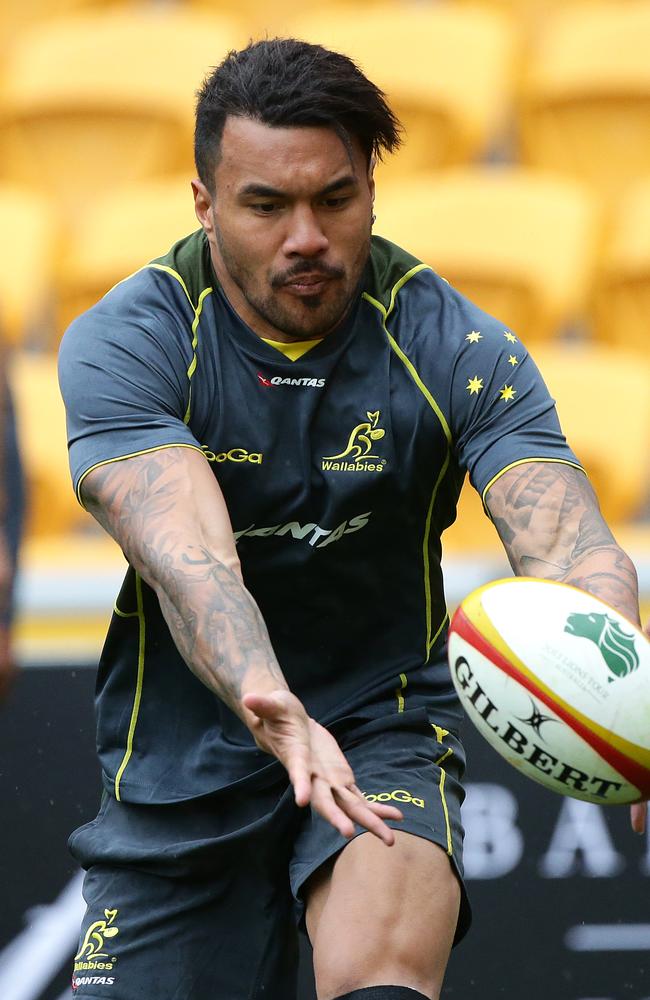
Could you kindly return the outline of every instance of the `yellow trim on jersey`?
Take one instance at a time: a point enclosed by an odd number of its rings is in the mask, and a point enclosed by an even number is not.
[[[438,491],[449,466],[452,437],[449,426],[440,408],[411,361],[389,332],[386,324],[395,304],[397,294],[410,278],[423,270],[432,270],[427,264],[418,264],[405,273],[392,288],[388,308],[365,291],[361,295],[382,314],[382,325],[390,347],[400,359],[423,395],[438,418],[447,442],[447,453],[434,487],[426,516],[422,549],[423,555],[425,602],[426,635],[425,650],[425,663],[429,660],[430,653],[447,620],[447,612],[433,637],[430,567],[429,558],[429,541],[432,515]]]
[[[198,343],[198,328],[205,298],[213,291],[212,287],[206,287],[200,294],[198,302],[195,310],[195,314],[191,329],[192,331],[192,343],[193,357],[187,371],[189,383],[188,404],[183,420],[186,426],[189,422],[191,410],[192,386],[191,381],[197,366],[197,357],[196,350]]]
[[[101,467],[121,461],[162,450],[179,447],[198,451],[201,455],[205,454],[198,446],[177,442],[156,446],[139,451],[122,455],[96,463],[84,472],[80,478],[76,490],[78,502],[84,506],[81,496],[81,487],[83,482],[88,474]]]
[[[516,467],[524,464],[541,463],[550,463],[567,465],[580,471],[586,475],[585,470],[578,464],[564,459],[544,457],[530,457],[515,461],[505,467],[494,476],[492,478],[484,489],[481,495],[484,506],[486,505],[486,497],[487,493],[497,480],[507,472]]]
[[[403,672],[400,675],[401,686],[395,690],[395,696],[396,694],[398,708],[397,709],[398,713],[402,713],[404,711],[405,701],[404,694],[408,681],[407,677]]]
[[[132,612],[124,612],[119,609],[115,602],[113,609],[114,613],[120,617],[126,619],[138,616],[139,612],[137,610]]]
[[[424,580],[425,592],[426,627],[426,656],[425,663],[429,661],[430,652],[442,629],[448,617],[447,612],[435,635],[432,638],[432,611],[429,548],[429,541],[432,515],[439,487],[448,469],[450,458],[450,452],[448,448],[445,459],[433,489],[425,523],[425,528],[423,540],[423,558],[425,574]]]
[[[444,790],[444,786],[446,777],[446,772],[442,768],[440,774],[439,791],[445,818],[447,842],[447,854],[451,857],[453,853],[453,848],[448,809]]]
[[[142,585],[140,576],[136,573],[135,580],[136,587],[137,609],[136,614],[139,621],[139,636],[136,687],[133,705],[127,738],[127,746],[121,763],[115,777],[114,787],[116,800],[121,801],[120,792],[120,784],[122,776],[128,764],[132,754],[134,736],[137,723],[142,693],[145,656],[145,636],[146,632],[142,593]]]
[[[434,762],[436,766],[441,767],[443,762],[453,754],[453,749],[449,748],[438,760]]]
[[[151,262],[146,264],[143,269],[155,269],[169,274],[176,279],[181,286],[194,312],[196,313],[197,307],[193,302],[183,278],[182,277],[179,272],[169,266],[155,262]]]
[[[267,344],[281,353],[287,358],[292,361],[296,361],[310,350],[322,342],[322,338],[309,340],[297,341],[290,343],[280,342],[266,338],[260,338]]]

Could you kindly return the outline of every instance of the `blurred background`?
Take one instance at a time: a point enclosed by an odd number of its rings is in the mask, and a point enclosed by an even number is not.
[[[124,567],[122,554],[77,504],[69,484],[63,411],[55,374],[57,345],[69,322],[121,279],[196,227],[191,194],[194,92],[207,72],[231,49],[264,35],[295,35],[345,51],[383,88],[406,129],[405,148],[377,171],[376,232],[402,244],[516,333],[534,355],[554,395],[566,435],[587,469],[613,532],[638,565],[644,622],[650,612],[650,0],[323,0],[319,4],[292,0],[194,0],[140,3],[123,0],[1,0],[0,21],[0,357],[10,396],[0,393],[6,427],[12,427],[8,398],[12,398],[27,499],[14,597],[13,648],[19,674],[0,712],[0,790],[7,819],[0,837],[0,1000],[59,1000],[78,922],[79,887],[64,848],[66,832],[94,814],[99,789],[93,754],[92,674]],[[509,921],[517,904],[527,918],[516,922],[527,956],[527,1000],[649,1000],[650,917],[646,907],[650,849],[627,832],[623,816],[561,801],[510,775],[481,744],[470,782],[468,849],[487,911]],[[445,569],[450,607],[478,584],[509,572],[497,538],[471,487],[464,488],[458,522],[444,535]],[[520,996],[498,971],[511,960],[513,941],[488,919],[452,964],[445,996]],[[570,926],[548,935],[559,911],[576,905],[575,927],[601,907],[611,920],[635,929],[623,940],[604,932],[591,949],[570,946]],[[10,439],[1,454],[5,469],[0,512],[17,538],[21,474]],[[512,868],[499,867],[499,842],[522,847]],[[565,838],[565,867],[546,858],[556,836]],[[542,839],[533,855],[521,845]]]

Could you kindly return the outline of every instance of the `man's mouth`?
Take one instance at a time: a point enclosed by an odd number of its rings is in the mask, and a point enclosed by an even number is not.
[[[312,273],[310,274],[298,275],[294,276],[283,284],[283,288],[292,294],[297,295],[316,295],[323,291],[327,283],[331,280],[329,277],[319,273]]]

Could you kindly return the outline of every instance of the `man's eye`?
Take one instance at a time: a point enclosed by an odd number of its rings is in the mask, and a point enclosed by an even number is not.
[[[334,197],[325,199],[324,203],[326,207],[334,209],[341,208],[349,202],[350,198],[349,196],[344,196],[340,197]]]
[[[277,203],[267,202],[262,203],[255,203],[251,205],[252,209],[260,214],[269,215],[273,213],[278,207]]]

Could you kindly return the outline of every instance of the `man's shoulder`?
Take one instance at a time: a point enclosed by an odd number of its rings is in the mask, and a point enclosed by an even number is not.
[[[446,298],[453,298],[454,291],[448,283],[434,271],[432,267],[403,248],[382,237],[373,235],[371,243],[370,263],[364,292],[382,306],[385,311],[392,311],[398,294],[421,297],[425,301],[429,302]]]
[[[214,278],[211,268],[208,242],[203,230],[200,229],[176,242],[167,253],[150,261],[142,270],[146,272],[156,272],[160,275],[165,276],[174,284],[178,285],[195,311],[199,309],[203,298],[208,290],[212,290]]]

